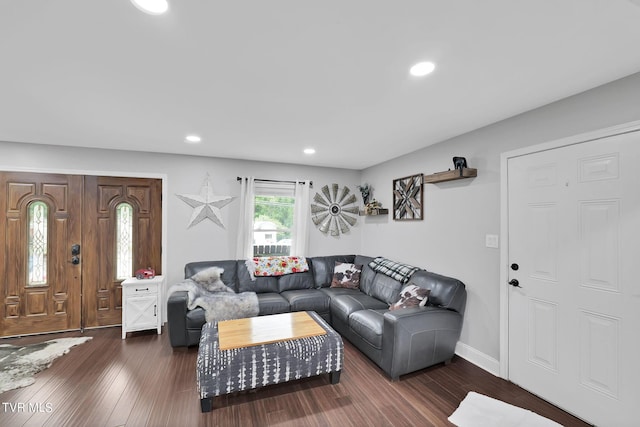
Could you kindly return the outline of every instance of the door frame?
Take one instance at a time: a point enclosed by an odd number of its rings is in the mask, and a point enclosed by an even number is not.
[[[640,120],[600,129],[518,149],[502,153],[500,163],[500,266],[499,290],[500,304],[500,329],[499,334],[500,348],[499,377],[509,380],[509,286],[507,286],[509,279],[509,243],[508,188],[509,183],[508,176],[508,161],[513,158],[555,149],[619,135],[640,131]]]
[[[161,248],[161,270],[166,276],[167,272],[167,259],[168,213],[168,197],[166,197],[168,189],[168,175],[163,173],[111,171],[98,171],[60,168],[26,168],[0,164],[0,171],[11,172],[18,172],[44,174],[50,173],[54,174],[77,175],[107,176],[118,177],[160,179],[162,182],[162,189],[161,200],[162,207]],[[163,317],[162,321],[163,325],[167,321],[166,316],[166,310],[163,310]],[[163,299],[165,297],[163,289]]]

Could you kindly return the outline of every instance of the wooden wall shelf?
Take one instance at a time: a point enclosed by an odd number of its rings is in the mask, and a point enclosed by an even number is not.
[[[388,209],[380,208],[379,209],[375,209],[374,212],[370,213],[365,213],[365,211],[364,210],[360,210],[359,213],[360,216],[370,216],[387,215],[389,211]]]
[[[462,175],[460,170],[451,170],[443,172],[440,172],[429,175],[424,175],[423,182],[424,184],[430,183],[432,184],[449,181],[463,179],[477,177],[477,169],[473,168],[462,168]]]

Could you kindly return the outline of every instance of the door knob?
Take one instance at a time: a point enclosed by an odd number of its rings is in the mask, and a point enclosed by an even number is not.
[[[508,283],[512,286],[517,287],[522,287],[519,285],[519,281],[517,279],[513,279]]]
[[[78,265],[80,262],[80,258],[77,256],[72,256],[71,261],[72,264],[74,265]]]
[[[519,265],[516,263],[512,263],[510,267],[513,271],[517,271],[519,269]]]

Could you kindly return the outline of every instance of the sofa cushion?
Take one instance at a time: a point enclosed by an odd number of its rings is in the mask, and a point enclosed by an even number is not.
[[[386,275],[378,273],[372,282],[368,294],[371,296],[387,303],[387,307],[398,300],[400,291],[403,285],[398,281]]]
[[[226,292],[235,293],[235,290],[231,287],[227,286],[221,279],[224,270],[221,267],[213,266],[197,272],[190,279],[196,282],[209,292]]]
[[[184,268],[185,278],[190,278],[199,272],[214,266],[224,269],[221,279],[227,286],[238,292],[238,283],[237,266],[238,262],[235,260],[223,260],[221,261],[203,261],[187,263]]]
[[[343,295],[359,295],[363,293],[358,289],[340,288],[333,288],[329,287],[327,288],[323,288],[317,289],[327,295],[330,299],[334,297],[334,296]]]
[[[282,292],[281,294],[289,303],[291,311],[314,311],[318,313],[327,313],[329,310],[329,296],[325,293],[316,289],[305,289],[303,290],[291,290]]]
[[[359,289],[360,283],[360,277],[363,266],[350,263],[346,263],[335,261],[334,272],[330,287],[346,288],[355,289]]]
[[[329,287],[333,277],[333,272],[336,261],[341,262],[353,263],[356,255],[342,255],[340,256],[331,256],[308,258],[306,259],[311,262],[311,270],[312,270],[316,287]]]
[[[430,291],[429,289],[421,288],[411,282],[401,290],[400,295],[398,301],[390,306],[390,310],[412,307],[422,307],[426,305]]]
[[[187,329],[195,329],[200,330],[205,322],[206,324],[205,315],[205,311],[202,307],[198,307],[187,311],[186,316],[186,325]]]
[[[257,295],[259,303],[259,315],[264,315],[285,313],[290,311],[290,306],[288,301],[284,297],[277,293],[261,293]]]
[[[384,313],[388,310],[374,310],[368,309],[354,312],[349,316],[348,323],[351,330],[376,349],[382,349],[382,342],[384,319]]]
[[[374,258],[370,257],[357,255],[354,260],[354,264],[363,265],[360,278],[360,290],[366,294],[370,294],[370,290],[372,286],[375,277],[377,273],[368,265]]]
[[[238,262],[237,268],[238,284],[238,292],[246,292],[267,293],[279,293],[278,282],[278,277],[256,277],[255,280],[251,280],[250,274],[244,262]]]
[[[428,305],[431,305],[456,311],[460,313],[464,313],[466,302],[466,294],[465,285],[460,281],[454,278],[441,275],[423,270],[420,270],[412,276],[411,282],[419,286],[430,290]]]
[[[312,273],[309,271],[303,272],[285,275],[278,278],[278,288],[279,292],[302,289],[311,289],[315,288],[315,285]]]
[[[385,303],[377,299],[362,293],[338,295],[331,298],[330,307],[332,318],[337,318],[341,320],[347,325],[349,317],[353,312],[360,310],[373,309],[388,309],[388,304]]]

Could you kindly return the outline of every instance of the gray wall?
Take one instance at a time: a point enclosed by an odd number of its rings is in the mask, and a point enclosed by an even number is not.
[[[362,252],[373,255],[381,255],[414,264],[439,273],[456,277],[465,282],[468,290],[468,300],[461,342],[497,361],[499,357],[499,287],[507,285],[499,283],[500,259],[499,249],[485,248],[485,235],[500,233],[500,154],[514,149],[549,141],[640,119],[640,73],[548,105],[364,170],[361,179],[375,187],[374,196],[386,207],[392,207],[392,179],[419,173],[429,174],[453,168],[452,156],[465,156],[469,166],[478,169],[478,178],[424,185],[425,212],[423,221],[393,221],[391,213],[388,218],[366,218],[362,230]]]
[[[235,177],[251,175],[263,179],[309,179],[313,181],[311,197],[325,184],[337,183],[341,186],[345,185],[358,194],[356,186],[360,183],[360,171],[290,165],[262,162],[174,155],[139,153],[111,150],[87,149],[4,142],[0,142],[0,170],[14,170],[87,172],[103,175],[113,174],[134,176],[149,175],[165,175],[167,190],[164,197],[167,205],[166,220],[166,246],[163,251],[167,261],[165,273],[168,285],[182,280],[184,264],[191,261],[223,259],[234,259],[236,251],[236,232],[238,225],[239,203],[238,198],[221,209],[224,229],[207,219],[191,228],[187,228],[193,209],[179,198],[175,194],[199,194],[203,182],[208,172],[215,195],[239,196],[240,185]],[[311,223],[309,236],[309,255],[352,254],[359,252],[361,220],[350,231],[339,238],[324,235]]]
[[[458,278],[467,284],[469,296],[461,343],[489,359],[499,359],[499,286],[499,250],[485,247],[485,234],[500,234],[500,154],[505,151],[640,119],[640,73],[517,116],[361,171],[175,155],[143,154],[111,150],[81,149],[0,142],[0,170],[30,169],[39,170],[93,171],[99,174],[126,173],[163,175],[167,177],[166,272],[170,284],[182,279],[184,263],[191,261],[234,258],[239,203],[237,199],[222,210],[225,230],[207,220],[192,228],[186,229],[192,210],[174,194],[198,193],[205,175],[209,173],[216,194],[238,196],[240,188],[235,176],[248,175],[270,179],[310,179],[314,181],[312,195],[324,185],[334,182],[355,189],[356,185],[368,181],[374,188],[373,196],[389,208],[392,203],[391,187],[393,179],[417,173],[429,174],[451,168],[453,155],[466,156],[470,167],[478,168],[478,178],[425,186],[425,219],[417,222],[395,222],[390,216],[361,218],[349,234],[336,238],[325,236],[312,226],[310,232],[310,255],[361,253],[372,256],[384,256]]]

